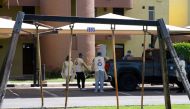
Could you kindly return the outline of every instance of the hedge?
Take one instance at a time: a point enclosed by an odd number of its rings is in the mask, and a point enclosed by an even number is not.
[[[188,62],[190,62],[190,43],[185,42],[182,42],[178,43],[174,43],[174,47],[179,57],[181,57],[181,56]]]

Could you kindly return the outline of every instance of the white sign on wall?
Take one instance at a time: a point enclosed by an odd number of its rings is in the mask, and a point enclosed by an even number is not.
[[[98,45],[97,46],[97,52],[101,52],[102,56],[105,57],[106,57],[106,45],[104,44],[100,44]]]

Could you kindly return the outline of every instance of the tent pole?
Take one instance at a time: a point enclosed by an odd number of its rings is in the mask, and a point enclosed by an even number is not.
[[[119,104],[118,91],[118,86],[117,73],[116,60],[115,46],[115,23],[113,26],[111,23],[112,37],[112,50],[113,54],[114,66],[114,73],[115,85],[116,95],[117,105],[117,109],[119,109]]]
[[[38,68],[38,73],[40,85],[41,101],[41,107],[45,106],[44,105],[44,97],[43,92],[42,79],[42,75],[41,62],[41,58],[40,45],[39,29],[37,28],[40,26],[36,25],[34,26],[36,26],[36,30],[37,44],[37,62],[38,66],[37,70]]]
[[[69,66],[68,72],[68,76],[66,78],[66,90],[65,94],[66,92],[65,101],[65,109],[67,109],[68,96],[69,90],[69,85],[70,79],[71,79],[69,75],[70,75],[70,73],[71,67],[70,69],[71,65],[71,61],[72,47],[72,40],[73,32],[74,24],[71,24],[70,27],[71,32],[70,35],[70,39],[69,52],[69,64],[68,68]]]
[[[160,33],[161,38],[164,38],[161,40],[165,40],[164,41],[167,46],[167,50],[168,49],[172,57],[174,63],[176,67],[176,69],[179,75],[182,80],[182,82],[183,84],[189,99],[190,99],[190,84],[186,75],[183,74],[187,74],[186,71],[182,71],[180,65],[179,66],[179,61],[180,61],[176,52],[173,46],[171,38],[168,31],[166,27],[163,19],[160,19],[158,20],[159,28],[158,30],[160,30],[159,33],[160,31],[159,35]]]
[[[145,60],[146,62],[145,57],[146,53],[145,52],[146,43],[146,39],[147,25],[145,29],[144,27],[146,26],[143,26],[144,36],[143,49],[143,59],[142,72],[142,81],[141,94],[141,109],[143,109],[144,95],[144,81],[145,67]]]
[[[169,84],[168,76],[167,61],[166,56],[165,43],[166,43],[163,37],[165,36],[161,36],[164,34],[161,34],[161,31],[163,31],[159,26],[158,28],[158,33],[159,37],[158,35],[159,40],[160,56],[161,64],[162,78],[164,91],[165,107],[166,109],[170,109],[172,108],[171,105],[170,95]]]

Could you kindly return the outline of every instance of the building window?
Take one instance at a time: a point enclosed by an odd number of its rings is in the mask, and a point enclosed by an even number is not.
[[[35,14],[35,7],[33,6],[24,6],[23,5],[22,10],[25,14]],[[26,23],[33,23],[33,21],[23,21]]]
[[[95,16],[96,18],[98,14],[98,10],[95,6]]]
[[[122,58],[124,55],[124,44],[116,44],[115,47],[116,55],[116,59],[122,59]]]
[[[124,13],[124,8],[113,8],[113,13],[115,14],[122,15],[123,17]]]
[[[149,20],[155,20],[155,7],[154,6],[150,6],[148,7],[148,11],[149,15],[148,13],[149,17]]]
[[[2,6],[4,1],[2,0],[0,2],[0,8],[3,8],[3,6]]]
[[[76,7],[77,3],[76,5],[76,0],[71,0],[71,16],[76,16]]]

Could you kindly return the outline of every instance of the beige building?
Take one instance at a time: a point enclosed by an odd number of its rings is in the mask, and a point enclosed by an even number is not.
[[[103,15],[108,13],[112,13],[131,17],[148,20],[155,20],[161,18],[163,18],[167,24],[170,24],[180,26],[186,26],[190,23],[189,18],[190,14],[188,14],[189,8],[188,6],[189,2],[188,0],[19,0],[19,6],[15,0],[11,0],[8,6],[6,2],[0,2],[0,16],[5,18],[9,18],[14,20],[16,15],[18,11],[22,11],[28,14],[54,15],[61,16],[72,16],[93,17]],[[62,35],[47,35],[40,38],[41,46],[42,60],[42,64],[46,64],[46,70],[51,71],[56,69],[60,69],[64,59],[68,54],[69,37]],[[21,36],[18,43],[13,65],[13,69],[11,73],[11,77],[23,77],[32,75],[35,71],[35,42],[33,36]],[[95,55],[96,48],[95,46],[99,44],[104,44],[106,49],[106,56],[112,58],[111,51],[111,42],[110,35],[105,35],[100,37],[92,35],[88,35],[88,37],[81,35],[77,35],[77,37],[73,37],[72,57],[75,58],[78,53],[83,53],[85,57],[86,62],[90,64]],[[141,47],[142,48],[143,37],[136,36],[132,35],[126,35],[125,39],[117,36],[116,43],[117,58],[120,59],[124,56],[125,52],[130,49],[132,51],[133,55],[139,57],[142,53]],[[7,50],[9,39],[0,39],[0,65],[2,65],[3,60]],[[46,24],[57,27],[62,26],[69,23],[46,22],[42,22]],[[147,49],[150,42],[150,36],[147,43]],[[178,11],[184,13],[176,13],[176,9]]]
[[[155,20],[163,18],[166,24],[177,26],[184,27],[190,24],[189,20],[190,16],[189,12],[190,10],[190,9],[188,6],[190,5],[190,1],[186,0],[133,0],[133,3],[132,8],[128,9],[124,8],[122,15],[140,19],[149,20]],[[125,36],[129,38],[124,40],[122,39],[117,39],[117,45],[118,43],[121,48],[121,44],[122,45],[124,49],[124,53],[126,53],[127,50],[132,50],[132,54],[137,57],[140,57],[142,53],[142,49],[143,38],[141,34],[139,38],[139,35],[132,35],[130,36]],[[114,13],[114,10],[115,9],[107,7],[109,8],[98,8],[96,12],[96,14],[97,16],[112,12]],[[96,43],[106,43],[106,45],[109,45],[108,52],[108,56],[111,57],[111,43],[110,41],[96,40]],[[173,41],[177,42],[178,41],[187,41],[190,39],[187,37],[172,37]],[[148,48],[151,40],[150,37],[147,37],[147,41],[146,48]]]

